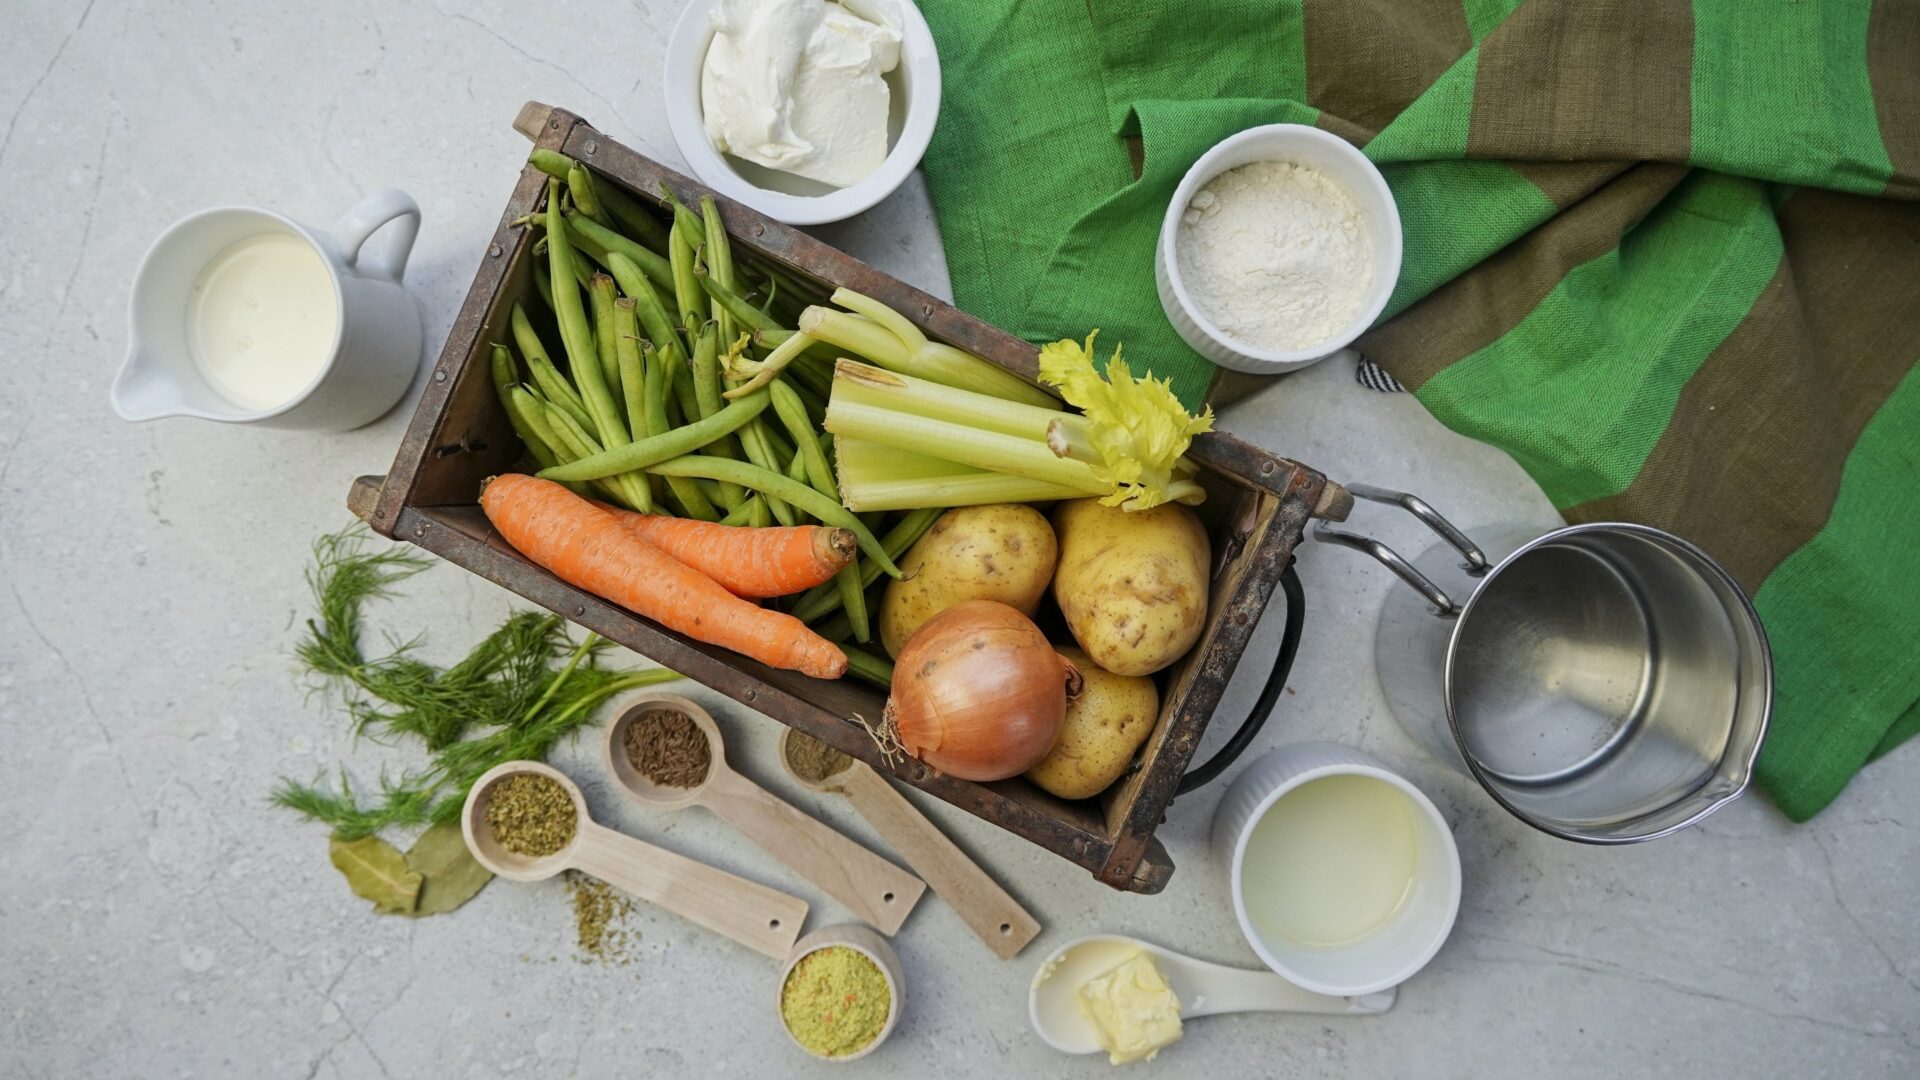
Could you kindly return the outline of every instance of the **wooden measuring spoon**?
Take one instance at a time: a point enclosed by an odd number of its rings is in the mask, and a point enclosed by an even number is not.
[[[533,761],[514,761],[495,766],[473,784],[462,812],[462,829],[468,849],[485,868],[502,877],[520,881],[542,880],[569,868],[585,873],[776,959],[785,959],[797,939],[809,907],[805,901],[594,823],[580,791],[570,779],[550,767]],[[536,858],[512,852],[499,843],[486,819],[488,792],[497,781],[524,773],[552,779],[566,791],[578,815],[573,841],[556,853]]]
[[[791,728],[782,733],[780,748],[781,762],[796,781],[813,791],[841,793],[926,882],[953,908],[982,941],[1003,960],[1015,956],[1041,930],[1039,922],[887,780],[864,762],[841,753],[839,768],[824,777],[812,777],[795,768],[793,750],[817,739]]]
[[[607,728],[604,750],[607,764],[619,787],[630,799],[657,810],[674,810],[694,805],[705,806],[852,911],[856,916],[889,936],[897,931],[926,889],[926,883],[768,792],[735,771],[726,763],[723,740],[716,722],[700,705],[680,695],[656,693],[642,696]],[[656,709],[688,715],[707,738],[711,762],[705,779],[690,788],[673,788],[654,783],[632,766],[626,746],[628,728],[642,715]]]

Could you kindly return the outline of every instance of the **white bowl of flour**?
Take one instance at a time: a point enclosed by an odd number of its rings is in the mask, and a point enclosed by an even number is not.
[[[1304,367],[1338,352],[1366,330],[1383,310],[1397,280],[1402,258],[1400,223],[1393,197],[1377,168],[1352,145],[1331,134],[1305,125],[1275,124],[1244,130],[1213,147],[1188,170],[1168,207],[1156,249],[1156,278],[1163,309],[1183,340],[1214,363],[1242,372],[1272,374]]]

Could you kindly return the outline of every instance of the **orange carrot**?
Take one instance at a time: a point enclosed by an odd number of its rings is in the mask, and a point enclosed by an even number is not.
[[[832,579],[858,555],[858,541],[850,530],[812,525],[788,527],[738,527],[692,519],[645,514],[596,503],[617,518],[630,532],[676,559],[709,576],[735,595],[753,598],[783,596],[805,591]]]
[[[565,581],[695,639],[734,650],[775,667],[793,669],[820,678],[839,678],[846,670],[846,658],[838,648],[789,615],[763,609],[726,591],[720,584],[636,536],[611,515],[553,482],[518,474],[504,474],[486,482],[479,502],[494,528],[520,553]]]

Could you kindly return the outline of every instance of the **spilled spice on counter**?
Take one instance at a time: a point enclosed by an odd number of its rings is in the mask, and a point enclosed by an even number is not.
[[[848,768],[852,760],[849,755],[820,740],[795,729],[786,736],[785,751],[788,764],[799,777],[811,783],[820,783]]]
[[[487,792],[486,821],[497,840],[511,852],[532,857],[542,857],[556,853],[572,842],[577,828],[577,811],[567,791],[549,777],[528,773],[519,773],[495,782]]]
[[[601,881],[570,870],[565,877],[577,924],[577,958],[582,962],[593,962],[625,966],[632,962],[641,936],[639,931],[626,929],[623,922],[634,909],[632,901]]]
[[[832,946],[807,954],[792,968],[780,992],[782,1021],[798,1042],[811,1052],[824,1057],[843,1057],[864,1049],[881,1034],[892,1011],[891,993],[884,973],[868,955],[847,946]]]
[[[686,788],[695,786],[705,780],[711,766],[711,750],[704,732],[689,715],[672,709],[653,709],[639,715],[628,726],[624,737],[629,763],[651,782],[667,787]]]

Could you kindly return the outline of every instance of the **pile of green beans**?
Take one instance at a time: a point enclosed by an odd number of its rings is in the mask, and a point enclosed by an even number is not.
[[[852,675],[886,688],[892,668],[881,655],[846,642],[869,643],[881,578],[900,576],[896,561],[930,526],[938,511],[855,515],[840,504],[829,437],[821,429],[832,378],[833,353],[803,337],[784,350],[802,309],[823,299],[825,292],[776,268],[735,260],[721,213],[710,196],[692,209],[663,185],[665,214],[588,166],[542,148],[529,161],[549,178],[545,207],[519,224],[539,231],[532,287],[509,312],[510,340],[491,345],[491,374],[500,403],[538,472],[584,496],[633,510],[746,526],[821,524],[853,531],[862,554],[833,580],[801,596],[772,601],[844,647]]]

